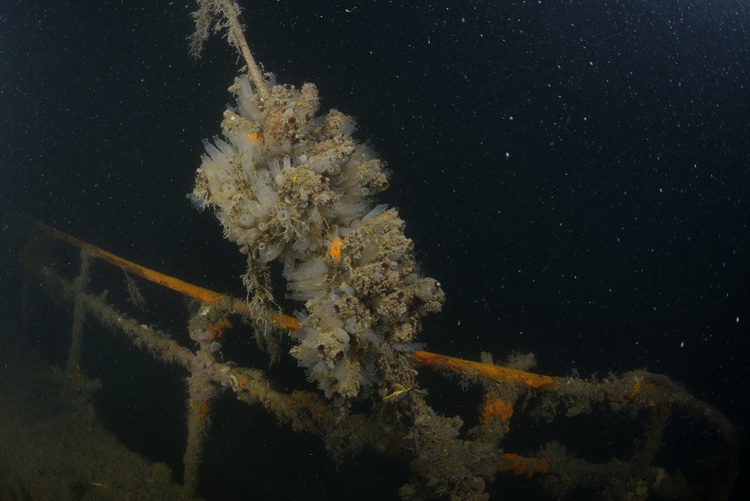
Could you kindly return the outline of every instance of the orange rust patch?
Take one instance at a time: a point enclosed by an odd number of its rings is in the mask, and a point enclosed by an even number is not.
[[[215,325],[210,323],[208,328],[209,334],[209,339],[212,340],[221,339],[223,335],[223,331],[226,329],[230,329],[234,326],[230,323],[228,319],[224,319],[222,322]]]
[[[242,389],[244,389],[250,383],[250,379],[246,376],[242,375],[237,378],[237,386]]]
[[[484,406],[481,411],[480,416],[480,420],[483,422],[487,422],[499,418],[503,424],[508,423],[508,422],[513,413],[513,402],[506,402],[499,398],[494,398],[486,401]]]
[[[193,412],[198,419],[204,419],[210,412],[210,407],[207,401],[200,401],[197,403],[191,400],[189,404]]]
[[[529,479],[536,473],[548,473],[549,467],[546,458],[534,458],[524,457],[514,453],[505,453],[502,460],[498,465],[498,470],[502,472],[511,472],[516,476],[524,475]]]

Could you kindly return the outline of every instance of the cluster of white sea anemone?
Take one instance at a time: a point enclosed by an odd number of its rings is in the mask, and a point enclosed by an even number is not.
[[[269,98],[262,103],[246,76],[241,76],[230,89],[237,97],[236,106],[225,110],[221,136],[204,142],[205,150],[191,197],[196,205],[213,207],[228,239],[238,244],[242,251],[260,262],[281,261],[290,298],[305,302],[305,310],[297,313],[301,330],[292,334],[300,342],[291,351],[312,381],[331,398],[350,399],[376,384],[383,395],[393,390],[410,370],[409,347],[420,327],[422,316],[440,309],[444,296],[437,281],[419,276],[412,253],[413,242],[404,236],[404,223],[394,210],[375,204],[375,195],[389,186],[383,164],[369,147],[353,140],[354,120],[335,110],[318,116],[319,102],[315,85],[305,83],[300,90],[290,85],[273,85]]]

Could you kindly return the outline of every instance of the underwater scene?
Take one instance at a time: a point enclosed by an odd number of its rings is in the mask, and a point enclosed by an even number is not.
[[[646,1],[296,1],[198,0],[186,2],[33,0],[9,2],[0,9],[0,457],[0,501],[43,500],[741,500],[750,497],[746,431],[750,422],[750,143],[750,6],[737,0],[658,3]]]

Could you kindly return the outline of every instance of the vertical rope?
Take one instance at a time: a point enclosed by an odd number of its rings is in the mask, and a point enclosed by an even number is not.
[[[237,48],[245,61],[247,65],[249,73],[261,98],[261,102],[265,102],[269,96],[269,91],[265,81],[246,41],[243,30],[238,18],[240,9],[235,0],[217,0],[217,4],[227,21],[229,30],[229,40],[231,44]]]

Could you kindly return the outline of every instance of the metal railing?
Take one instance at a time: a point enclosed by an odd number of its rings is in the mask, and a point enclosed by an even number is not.
[[[26,277],[23,290],[22,329],[27,330],[31,279],[48,295],[72,303],[73,321],[64,395],[92,393],[96,386],[90,383],[81,364],[85,318],[93,318],[111,330],[122,332],[131,343],[166,364],[176,364],[188,372],[187,439],[184,457],[184,491],[190,497],[197,493],[200,481],[199,468],[210,426],[214,400],[223,389],[230,389],[240,402],[260,405],[292,429],[320,436],[333,459],[356,453],[366,445],[410,464],[412,477],[399,493],[405,499],[427,499],[451,496],[456,499],[484,499],[487,485],[501,475],[525,476],[556,499],[584,489],[607,499],[645,499],[651,494],[670,499],[730,499],[738,471],[745,431],[731,424],[717,409],[698,399],[665,376],[638,370],[600,380],[538,375],[516,368],[465,360],[418,350],[412,356],[415,367],[427,367],[460,375],[464,383],[481,386],[485,398],[477,404],[476,426],[463,433],[460,418],[441,416],[429,406],[421,387],[402,388],[372,404],[369,411],[353,412],[335,406],[311,387],[287,392],[278,390],[266,371],[232,363],[232,353],[223,352],[220,362],[215,345],[225,336],[232,315],[250,315],[246,302],[186,283],[121,258],[31,219],[34,230],[30,235],[24,254]],[[201,300],[200,310],[189,322],[189,334],[198,347],[191,351],[164,332],[141,323],[89,290],[92,258],[100,258],[133,274]],[[561,444],[565,437],[547,443],[534,454],[523,456],[503,448],[512,431],[530,426],[540,429],[552,423],[594,412],[600,419],[637,421],[641,431],[630,454],[596,463],[575,456],[577,443]],[[721,458],[713,458],[701,479],[691,478],[683,472],[657,464],[657,454],[665,445],[665,431],[675,419],[686,419],[703,423],[721,437]],[[80,248],[79,274],[72,279],[62,276],[38,252],[49,235]],[[278,314],[270,322],[280,330],[299,330],[298,319]],[[407,401],[410,412],[394,420],[392,411]]]

